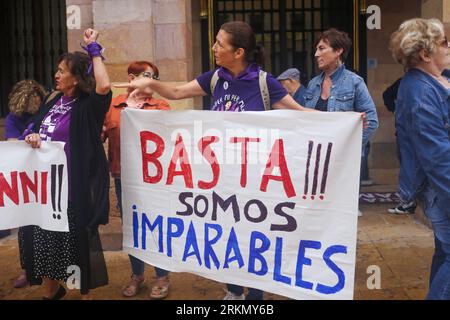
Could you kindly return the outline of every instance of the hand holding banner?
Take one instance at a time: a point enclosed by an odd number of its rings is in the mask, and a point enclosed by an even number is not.
[[[175,112],[127,110],[122,112],[121,137],[124,248],[127,252],[152,265],[171,271],[190,272],[218,281],[256,288],[297,299],[352,299],[353,293],[356,243],[356,235],[362,126],[360,115],[356,113],[309,113],[294,111],[245,112],[241,113],[188,111]]]
[[[0,229],[10,229],[30,225],[35,225],[50,231],[69,231],[67,216],[68,193],[66,156],[64,152],[64,143],[58,142],[42,142],[40,149],[34,149],[21,140],[16,142],[0,142]]]

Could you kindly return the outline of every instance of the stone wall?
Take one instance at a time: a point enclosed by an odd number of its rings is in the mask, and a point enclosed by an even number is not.
[[[67,0],[67,6],[78,5],[81,10],[81,28],[77,30],[68,30],[69,51],[79,50],[79,44],[84,29],[91,27],[99,30],[101,34],[99,41],[106,49],[105,54],[107,67],[112,82],[122,82],[127,80],[126,72],[129,62],[136,60],[148,60],[153,62],[159,67],[161,80],[177,84],[192,80],[194,74],[198,74],[201,60],[201,54],[193,54],[193,38],[197,37],[192,32],[193,27],[198,29],[199,16],[193,15],[191,0]],[[201,100],[187,99],[178,101],[168,101],[174,109],[190,109],[195,106],[201,109]],[[200,62],[194,63],[194,57]],[[122,90],[113,90],[118,93]]]
[[[423,18],[437,18],[441,20],[444,24],[446,28],[446,34],[449,34],[450,30],[450,0],[422,0],[422,10],[421,14]]]
[[[420,16],[421,12],[421,0],[397,0],[393,1],[379,0],[366,1],[368,5],[378,5],[381,9],[381,30],[367,30],[367,59],[376,59],[376,67],[368,70],[368,88],[376,105],[379,118],[379,128],[371,140],[371,151],[369,159],[370,173],[376,184],[392,185],[396,185],[399,165],[396,152],[396,147],[394,118],[393,114],[386,109],[382,97],[383,91],[400,77],[402,76],[403,70],[402,66],[396,63],[393,59],[388,48],[390,36],[404,20]]]

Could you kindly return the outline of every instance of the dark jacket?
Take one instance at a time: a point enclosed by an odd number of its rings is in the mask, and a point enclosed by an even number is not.
[[[73,201],[72,205],[76,215],[75,224],[77,244],[80,256],[81,284],[81,294],[87,294],[91,289],[108,284],[108,276],[98,231],[99,224],[108,224],[109,210],[109,185],[108,164],[100,136],[104,119],[110,105],[112,95],[111,90],[107,95],[102,96],[95,93],[88,95],[81,95],[75,103],[71,112],[70,127],[71,169]],[[31,273],[33,267],[30,262],[33,255],[32,248],[32,228],[26,228],[25,240],[27,249],[25,253],[25,261],[28,279],[32,285],[41,283],[41,279],[34,277]],[[62,94],[59,94],[41,107],[40,111],[34,120],[34,132],[38,132],[41,124],[45,116]]]
[[[395,111],[395,107],[397,98],[398,90],[402,78],[400,78],[397,80],[383,92],[383,97],[384,103],[387,109],[392,112],[394,113]]]

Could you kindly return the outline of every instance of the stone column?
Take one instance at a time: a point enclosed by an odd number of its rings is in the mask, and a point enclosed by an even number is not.
[[[450,0],[422,0],[422,18],[437,18],[443,22],[445,26],[446,31],[447,35],[450,30]]]
[[[93,12],[93,22],[94,28],[98,29],[101,33],[101,37],[98,41],[106,48],[105,55],[107,58],[106,62],[111,81],[116,82],[120,82],[127,81],[127,68],[130,62],[134,60],[145,60],[154,61],[154,29],[152,21],[152,1],[144,0],[92,0]]]
[[[405,20],[420,16],[421,4],[421,0],[397,0],[393,1],[379,0],[368,0],[367,5],[376,5],[380,7],[381,11],[381,29],[367,30],[367,58],[377,62],[368,68],[368,87],[371,95],[377,107],[377,111],[379,120],[379,128],[371,139],[371,149],[369,159],[370,175],[376,184],[389,187],[374,187],[379,189],[376,191],[383,191],[383,188],[387,188],[387,191],[395,190],[398,180],[398,172],[399,166],[396,143],[395,132],[395,119],[393,113],[386,109],[382,96],[383,92],[399,78],[403,75],[403,67],[394,60],[388,48],[391,35],[399,26]]]
[[[68,52],[76,51],[80,51],[81,49],[79,44],[82,39],[83,32],[85,29],[93,27],[92,0],[66,0],[67,13],[67,17],[69,22],[75,22],[75,25],[71,24],[70,28],[68,30]]]
[[[445,0],[422,0],[422,12],[421,17],[426,19],[431,18],[438,18],[438,19],[442,20],[443,16],[443,9]]]
[[[201,59],[200,52],[194,54],[192,27],[193,23],[191,0],[67,0],[68,14],[69,21],[73,17],[72,10],[77,10],[80,14],[81,23],[77,28],[68,30],[69,51],[80,50],[79,44],[84,29],[91,27],[98,29],[101,34],[99,41],[106,49],[105,53],[108,71],[112,82],[120,82],[127,81],[127,68],[129,63],[134,60],[146,60],[154,62],[159,67],[161,80],[176,83],[188,82],[194,78],[194,58]],[[188,99],[179,101],[169,101],[172,107],[176,109],[191,109],[195,106],[200,107],[201,100]],[[113,89],[116,95],[124,90]]]
[[[193,72],[192,29],[191,4],[191,0],[153,0],[153,21],[155,33],[154,41],[155,53],[155,62],[160,69],[161,80],[176,83],[181,83],[191,81],[194,77]],[[192,109],[194,106],[194,99],[188,99],[170,102],[172,106],[176,106],[177,109]]]

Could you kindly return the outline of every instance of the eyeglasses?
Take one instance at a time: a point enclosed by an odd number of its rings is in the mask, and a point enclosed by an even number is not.
[[[159,79],[158,75],[152,73],[147,71],[146,71],[144,72],[143,72],[139,74],[133,74],[137,77],[141,76],[154,79],[156,80],[160,80]]]
[[[439,42],[438,41],[439,46],[441,46],[445,48],[449,48],[450,47],[449,44],[447,37],[445,36],[443,40]]]

